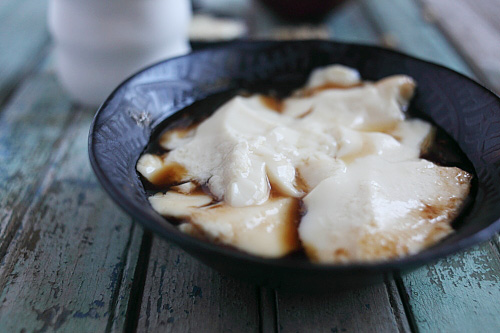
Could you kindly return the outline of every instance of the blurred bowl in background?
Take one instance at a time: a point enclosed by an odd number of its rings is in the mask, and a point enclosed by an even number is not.
[[[296,20],[310,20],[319,19],[325,16],[336,6],[346,1],[347,0],[259,0],[263,3],[277,14],[287,19]]]

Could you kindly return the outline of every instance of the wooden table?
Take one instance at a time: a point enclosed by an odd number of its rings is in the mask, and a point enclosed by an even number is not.
[[[408,331],[437,332],[500,332],[500,273],[499,238],[401,276],[395,276],[392,281],[362,289],[312,296],[270,290],[236,281],[200,264],[182,251],[144,230],[116,207],[101,189],[90,169],[87,154],[87,137],[89,125],[96,110],[73,104],[58,83],[52,69],[50,40],[45,27],[46,2],[41,0],[2,0],[0,6],[0,331],[41,332],[117,331],[234,332],[351,332],[364,331],[385,332]],[[258,38],[305,36],[332,37],[337,40],[386,45],[420,57],[438,62],[478,79],[498,93],[500,89],[500,20],[499,2],[492,0],[366,0],[352,1],[315,26],[291,27],[256,4],[238,0],[219,7],[236,15],[242,15],[249,23],[251,36]]]

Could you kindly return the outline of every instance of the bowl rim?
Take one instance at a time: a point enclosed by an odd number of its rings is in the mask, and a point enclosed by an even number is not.
[[[291,258],[265,258],[248,254],[244,252],[227,248],[210,242],[204,241],[180,232],[172,232],[162,227],[155,222],[144,217],[124,200],[118,200],[121,196],[120,192],[106,176],[95,155],[94,144],[95,127],[108,104],[132,79],[155,67],[180,58],[186,58],[195,54],[252,45],[259,45],[298,44],[303,43],[318,44],[325,43],[333,45],[373,49],[378,52],[390,54],[420,62],[433,67],[450,72],[480,87],[500,102],[500,97],[482,84],[467,76],[442,65],[397,51],[374,45],[367,44],[315,39],[303,39],[305,40],[281,41],[270,40],[248,41],[242,40],[225,42],[214,47],[209,47],[193,51],[187,54],[163,60],[147,66],[129,76],[112,91],[98,109],[90,126],[88,140],[88,151],[90,163],[94,172],[102,187],[119,207],[135,220],[140,222],[147,229],[167,240],[173,242],[186,251],[184,245],[208,253],[214,253],[221,256],[232,257],[240,261],[270,268],[277,268],[294,271],[301,270],[306,270],[311,273],[355,272],[360,271],[381,273],[399,271],[430,263],[489,240],[495,233],[500,232],[500,217],[488,226],[472,234],[454,242],[442,245],[436,244],[415,254],[385,261],[363,262],[355,262],[343,264],[320,264],[304,260],[295,260]]]

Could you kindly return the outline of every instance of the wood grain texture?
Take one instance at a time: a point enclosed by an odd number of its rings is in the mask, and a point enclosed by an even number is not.
[[[481,247],[476,247],[461,254],[444,259],[433,265],[425,266],[410,274],[403,276],[403,281],[415,322],[420,330],[424,332],[477,332],[496,332],[500,331],[500,261],[497,250],[492,244],[488,243]]]
[[[183,251],[159,238],[154,237],[151,252],[148,271],[142,303],[142,310],[139,317],[137,331],[142,332],[257,332],[259,328],[259,320],[257,296],[257,287],[241,282],[220,274],[198,262]]]
[[[436,21],[443,29],[475,70],[481,74],[480,76],[496,93],[500,93],[500,3],[489,0],[422,0]]]
[[[138,241],[131,221],[113,205],[100,188],[90,169],[87,154],[87,141],[88,129],[94,110],[78,110],[77,115],[70,126],[64,139],[66,149],[61,148],[53,152],[61,157],[51,158],[51,164],[46,174],[37,174],[43,179],[31,203],[22,211],[26,211],[21,227],[10,244],[0,267],[0,331],[24,330],[29,331],[100,331],[113,327],[123,327],[118,321],[123,321],[128,294],[134,257],[132,246],[136,246]],[[39,113],[44,100],[43,89],[31,95],[39,102],[24,104],[19,101],[19,113],[38,119],[40,125],[49,133],[51,113]],[[54,77],[42,76],[39,86],[53,86]],[[51,101],[65,100],[64,95],[52,95]],[[70,110],[59,109],[58,117],[64,117]],[[38,173],[34,168],[31,173]]]
[[[47,45],[49,37],[46,27],[46,16],[47,0],[22,0],[13,2],[9,0],[0,5],[0,105],[10,93],[15,86],[19,83],[25,74],[30,72],[40,60],[42,55],[44,46]]]
[[[388,0],[359,0],[363,6],[367,14],[372,20],[379,31],[381,43],[386,46],[395,48],[420,58],[439,63],[469,76],[473,76],[472,72],[467,65],[437,28],[425,20],[422,15],[422,10],[415,0],[400,0],[396,1]]]
[[[110,300],[110,306],[111,310],[106,331],[117,332],[123,332],[128,330],[127,324],[130,313],[129,309],[135,300],[131,300],[133,284],[135,277],[136,270],[138,266],[139,254],[144,232],[142,227],[138,224],[134,223],[131,233],[127,252],[124,257],[123,262],[124,266],[121,272],[120,287],[113,294],[115,298]]]
[[[386,288],[383,283],[376,286],[336,293],[328,293],[313,296],[299,295],[292,292],[279,292],[278,303],[279,332],[398,332],[399,328],[394,315]]]
[[[57,152],[65,149],[66,144],[62,141],[63,133],[67,132],[68,125],[74,120],[75,112],[71,108],[70,102],[64,95],[53,76],[42,75],[26,83],[13,98],[0,115],[0,258],[4,255],[7,247],[17,231],[26,212],[43,180],[43,175],[47,173],[47,167],[61,156]]]

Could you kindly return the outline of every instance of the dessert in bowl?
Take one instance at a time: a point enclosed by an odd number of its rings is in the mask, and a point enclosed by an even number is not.
[[[265,95],[235,96],[200,123],[169,129],[159,137],[160,152],[143,154],[137,164],[137,170],[144,178],[147,186],[151,185],[160,191],[148,199],[153,209],[167,218],[179,220],[179,230],[196,237],[233,247],[251,254],[269,258],[279,258],[302,249],[314,263],[342,263],[385,260],[416,253],[452,233],[451,221],[458,215],[470,190],[471,174],[459,168],[440,166],[419,156],[434,143],[434,130],[428,122],[418,119],[406,119],[405,112],[416,88],[415,80],[405,75],[394,75],[375,82],[362,81],[358,72],[354,69],[339,65],[331,65],[313,70],[305,87],[295,91],[290,97],[280,99]]]
[[[494,130],[479,131],[477,127],[491,128],[499,116],[499,98],[468,78],[445,68],[380,48],[322,41],[302,41],[298,42],[269,42],[237,43],[214,49],[202,51],[160,63],[142,71],[123,83],[105,102],[94,120],[89,139],[89,148],[92,165],[104,187],[121,207],[154,232],[175,243],[208,265],[232,275],[261,284],[308,289],[338,288],[375,282],[396,271],[412,268],[487,239],[499,228],[498,181],[498,158]],[[375,82],[392,75],[405,75],[413,78],[417,85],[414,97],[408,107],[408,114],[432,123],[438,130],[436,143],[445,142],[446,149],[435,149],[429,153],[445,167],[458,167],[470,174],[474,174],[465,210],[452,221],[453,233],[443,230],[446,237],[434,245],[417,253],[409,250],[407,257],[393,256],[385,260],[321,260],[324,264],[313,263],[300,251],[280,257],[261,257],[224,245],[215,244],[180,231],[173,220],[164,218],[151,207],[148,197],[159,191],[144,186],[136,170],[137,160],[146,152],[151,152],[158,148],[157,140],[165,130],[178,129],[181,122],[195,123],[207,118],[226,102],[243,91],[255,94],[267,94],[272,90],[277,97],[283,97],[305,85],[312,70],[332,64],[340,64],[357,70],[363,79]]]

